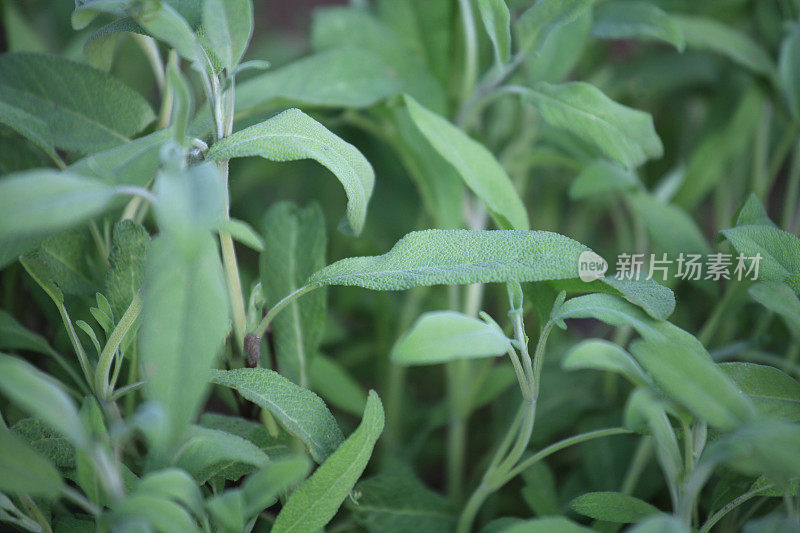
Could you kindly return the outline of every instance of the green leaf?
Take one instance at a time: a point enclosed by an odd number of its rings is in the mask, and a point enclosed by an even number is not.
[[[707,352],[697,343],[691,343],[675,339],[664,341],[653,340],[632,342],[630,349],[635,358],[649,373],[660,387],[668,396],[684,406],[710,425],[723,431],[731,430],[755,417],[755,409],[751,401],[739,391],[735,384],[713,364]]]
[[[766,51],[752,38],[736,29],[712,19],[687,15],[673,15],[673,19],[685,36],[687,47],[702,50],[708,50],[727,57],[733,61],[755,72],[772,78],[776,74],[775,67]]]
[[[593,530],[577,524],[563,517],[546,517],[517,522],[501,530],[502,533],[589,533]]]
[[[714,443],[707,453],[713,457],[720,457],[736,470],[747,475],[757,476],[763,474],[769,479],[784,482],[800,476],[800,458],[795,452],[800,446],[800,425],[785,421],[770,419],[764,419],[747,424],[730,434],[725,436]]]
[[[572,199],[581,199],[591,197],[610,192],[623,191],[634,189],[640,186],[640,182],[634,173],[618,164],[602,159],[598,159],[587,165],[573,181],[569,193]]]
[[[83,295],[95,293],[97,288],[94,281],[87,276],[90,271],[88,256],[93,252],[88,235],[84,231],[70,230],[52,236],[45,239],[36,251],[36,256],[47,268],[49,276],[64,293],[74,295]]]
[[[212,51],[222,62],[226,69],[231,70],[239,63],[247,47],[253,32],[253,8],[251,0],[203,0],[202,15],[203,27]]]
[[[380,398],[374,391],[370,391],[361,424],[315,472],[293,492],[279,514],[272,529],[273,533],[281,533],[289,531],[315,531],[326,525],[333,517],[355,484],[368,463],[374,446],[384,428],[384,412]]]
[[[453,311],[438,311],[423,314],[414,324],[395,344],[391,352],[392,362],[406,366],[436,364],[461,359],[468,359],[504,355],[510,348],[510,341],[496,326],[475,318]]]
[[[166,413],[166,429],[157,433],[154,448],[162,452],[175,445],[189,423],[193,420],[200,409],[207,393],[207,372],[212,365],[226,337],[228,325],[228,308],[227,295],[217,247],[210,234],[195,236],[196,248],[188,252],[175,242],[171,234],[162,232],[150,245],[145,271],[144,299],[139,337],[139,351],[147,383],[146,397],[159,403]]]
[[[754,193],[752,192],[740,209],[736,218],[736,226],[751,225],[763,225],[776,227],[774,223],[769,217],[762,203]]]
[[[114,317],[118,319],[122,317],[133,299],[141,287],[144,279],[145,261],[150,242],[150,237],[147,231],[142,225],[130,220],[124,220],[116,223],[113,229],[110,254],[108,259],[110,264],[105,276],[104,291]]]
[[[625,166],[631,168],[639,166],[649,159],[662,157],[663,146],[654,128],[652,116],[648,113],[630,108],[613,101],[596,87],[586,82],[573,82],[555,85],[541,82],[522,92],[523,96],[535,106],[545,121],[553,126],[564,129],[600,149],[604,154]]]
[[[636,361],[626,351],[616,344],[600,339],[589,339],[579,343],[568,352],[561,361],[561,367],[565,370],[573,370],[590,369],[615,372],[624,376],[635,385],[646,387],[650,381]]]
[[[619,280],[614,276],[606,276],[603,280],[596,282],[609,287],[623,296],[628,301],[642,308],[653,318],[657,320],[666,320],[673,312],[675,308],[675,297],[672,291],[652,280],[623,279]]]
[[[511,42],[510,19],[510,12],[504,0],[479,0],[478,5],[485,29],[493,45],[497,62],[501,64],[508,62],[510,57]]]
[[[800,119],[800,25],[794,24],[784,39],[781,45],[778,67],[778,72],[780,87],[787,102],[790,110],[796,121]]]
[[[364,410],[365,404],[366,392],[358,381],[348,373],[346,369],[335,360],[322,354],[317,353],[312,360],[309,369],[309,377],[312,389],[316,392],[329,404],[348,413],[358,416]]]
[[[42,36],[26,19],[17,7],[14,2],[9,1],[3,3],[3,19],[6,36],[7,49],[11,52],[19,52],[23,51],[34,52],[47,52],[47,45]]]
[[[36,418],[25,418],[14,424],[11,428],[12,432],[20,436],[34,450],[48,459],[57,467],[61,469],[70,469],[76,467],[76,452],[74,446],[60,434]]]
[[[135,33],[141,35],[147,35],[146,31],[129,17],[121,17],[99,28],[90,35],[83,46],[83,53],[89,65],[99,70],[109,72],[113,64],[114,56],[120,38],[125,32]]]
[[[672,44],[678,51],[682,52],[685,46],[685,39],[680,28],[672,19],[670,15],[651,3],[639,1],[622,1],[609,2],[600,4],[595,11],[595,23],[591,33],[597,37],[607,39],[625,39],[637,37],[647,37],[663,41]]]
[[[75,445],[79,447],[86,446],[89,440],[73,400],[63,389],[58,381],[22,360],[5,354],[0,354],[0,391],[20,408],[40,419],[70,440]]]
[[[236,435],[219,430],[198,426],[190,426],[185,435],[186,441],[182,446],[179,454],[176,458],[178,466],[192,475],[201,485],[228,467],[238,463],[249,464],[260,468],[269,462],[269,457],[257,446],[250,441]]]
[[[214,529],[223,532],[236,532],[246,530],[245,504],[243,495],[240,490],[228,490],[206,500],[205,505],[218,527]]]
[[[499,230],[487,231],[448,230],[427,230],[408,233],[388,252],[381,256],[347,258],[327,266],[310,277],[306,284],[314,286],[341,285],[362,287],[375,290],[402,290],[418,286],[503,282],[513,279],[522,282],[552,279],[577,278],[578,255],[588,249],[576,241],[555,233],[536,231]]]
[[[288,457],[272,461],[256,472],[248,476],[241,486],[245,502],[245,516],[252,516],[256,515],[274,503],[279,495],[292,488],[306,477],[311,467],[310,461],[306,457],[300,456]]]
[[[161,162],[160,157],[160,151],[168,137],[169,131],[165,129],[158,131],[117,147],[90,155],[77,161],[68,167],[69,171],[86,176],[99,179],[111,184],[145,186],[154,179]]]
[[[630,395],[625,411],[625,426],[634,430],[640,430],[642,425],[646,425],[655,439],[657,456],[661,467],[670,485],[678,483],[683,472],[683,462],[674,431],[667,416],[662,402],[657,399],[650,390],[639,388]]]
[[[338,448],[343,439],[342,433],[332,415],[323,402],[316,394],[295,384],[273,371],[262,368],[228,370],[213,370],[211,376],[211,382],[237,390],[241,396],[268,410],[293,434],[299,438],[307,445],[312,456],[316,462],[321,463]]]
[[[415,99],[436,112],[445,113],[447,106],[447,97],[440,83],[426,66],[426,58],[420,56],[420,51],[405,44],[393,29],[377,19],[366,10],[356,7],[330,7],[314,9],[311,37],[312,48],[318,51],[346,46],[359,48],[376,54],[393,73],[400,85],[400,91],[411,94]],[[425,13],[426,6],[417,5],[418,13]],[[441,20],[440,26],[450,25],[450,20]],[[435,27],[433,31],[437,31],[441,28]],[[435,21],[431,23],[438,26]]]
[[[351,506],[355,521],[371,533],[403,533],[411,531],[418,533],[436,533],[453,530],[455,523],[453,511],[450,504],[445,498],[429,489],[417,478],[409,467],[399,464],[359,483],[355,488],[361,495],[357,504]]]
[[[412,119],[419,130],[436,150],[457,170],[468,187],[486,204],[498,226],[504,229],[514,229],[523,230],[529,228],[528,216],[524,205],[506,172],[489,150],[479,143],[470,138],[462,131],[441,116],[427,109],[418,103],[410,96],[406,94],[405,102]]]
[[[185,472],[176,468],[168,468],[147,474],[137,485],[134,491],[135,494],[147,495],[171,500],[181,504],[198,516],[202,516],[202,495],[195,480]]]
[[[178,10],[165,0],[156,0],[147,3],[135,19],[153,37],[166,43],[184,58],[191,62],[198,61],[202,54],[200,54],[200,45],[191,27]]]
[[[760,282],[750,287],[749,292],[752,297],[768,309],[775,312],[782,317],[791,333],[797,338],[800,334],[800,299],[786,284],[777,282]]]
[[[782,418],[794,421],[800,420],[800,383],[777,368],[750,363],[737,362],[719,363],[717,367],[724,372],[743,393],[749,397],[760,414],[765,416]]]
[[[598,520],[617,523],[635,523],[650,515],[660,512],[657,508],[644,501],[629,495],[617,492],[590,492],[582,495],[572,500],[569,505],[576,513]]]
[[[298,109],[290,109],[266,121],[240,131],[214,144],[207,154],[207,159],[229,159],[235,157],[258,156],[277,161],[290,161],[302,159],[314,159],[332,171],[341,182],[348,197],[347,218],[352,229],[357,235],[363,228],[367,207],[374,185],[374,172],[369,163],[355,147],[333,134],[323,126]]]
[[[639,309],[615,295],[598,293],[571,298],[564,303],[551,318],[556,323],[567,319],[578,318],[595,318],[615,327],[631,326],[644,338],[664,339],[663,330],[669,327],[668,323],[660,323],[647,316]]]
[[[36,128],[38,135],[31,139],[37,143],[77,152],[91,153],[124,143],[150,123],[155,117],[151,108],[142,96],[108,74],[57,56],[27,53],[11,53],[0,56],[0,122],[28,137],[26,128]]]
[[[302,210],[289,202],[282,202],[272,206],[265,216],[262,227],[266,251],[260,255],[260,277],[265,306],[270,309],[286,295],[302,287],[305,280],[325,264],[326,237],[323,213],[316,203]],[[326,295],[324,291],[315,291],[306,298],[298,299],[291,302],[284,313],[278,314],[272,324],[278,369],[281,374],[303,387],[308,387],[308,370],[310,362],[318,350],[324,331],[326,308]]]
[[[789,286],[794,292],[800,294],[800,239],[793,235],[771,226],[746,225],[728,229],[721,232],[731,243],[737,252],[749,258],[754,258],[760,255],[758,274],[758,279],[762,281],[773,281],[782,282]]]
[[[542,46],[552,31],[576,19],[585,10],[593,4],[593,0],[538,0],[520,16],[517,22],[517,30],[520,52],[524,54],[538,51]]]
[[[71,19],[73,29],[78,30],[84,29],[87,26],[101,13],[105,13],[118,16],[123,16],[131,0],[76,0],[74,9]]]
[[[644,192],[629,194],[627,197],[635,212],[644,223],[655,244],[662,250],[676,256],[681,253],[696,253],[707,254],[711,252],[711,248],[695,222],[689,214],[681,208],[674,205],[662,202],[651,195]]]
[[[92,218],[106,209],[116,193],[114,188],[102,182],[71,173],[47,169],[39,169],[11,175],[0,181],[0,210],[3,214],[0,224],[0,241],[4,246],[7,241],[17,238],[32,238],[52,233],[78,225]]]
[[[244,221],[236,219],[230,218],[225,220],[220,221],[219,229],[220,231],[229,233],[234,240],[258,252],[264,252],[264,242],[262,238],[251,225]]]
[[[34,496],[41,496],[49,499],[58,497],[64,485],[61,476],[53,465],[47,459],[27,445],[24,440],[7,429],[4,425],[0,424],[0,447],[3,451],[0,455],[0,490],[12,494],[28,494]]]
[[[527,55],[524,60],[527,67],[527,74],[526,79],[530,82],[544,81],[552,83],[563,81],[573,70],[587,48],[592,24],[592,11],[587,9],[570,22],[554,28],[548,37],[538,49],[537,53]]]
[[[170,233],[171,237],[177,240],[188,253],[194,253],[199,236],[206,237],[207,233],[217,228],[225,213],[224,200],[227,194],[222,182],[218,166],[212,163],[206,163],[193,166],[182,172],[163,171],[158,175],[154,190],[157,200],[155,204],[156,216],[160,228]]]
[[[279,69],[261,74],[245,81],[236,87],[236,116],[258,112],[279,100],[287,100],[297,104],[328,107],[364,108],[402,91],[402,86],[395,72],[382,61],[373,51],[347,46],[316,53],[291,63]]]
[[[114,523],[133,523],[142,528],[142,523],[149,525],[150,529],[166,533],[183,533],[200,532],[201,530],[186,510],[180,505],[171,500],[144,494],[136,494],[124,499],[113,507],[107,519]]]

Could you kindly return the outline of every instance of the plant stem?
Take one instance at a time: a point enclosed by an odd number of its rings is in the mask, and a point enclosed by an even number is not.
[[[255,327],[251,333],[255,333],[257,336],[262,337],[270,323],[278,313],[287,306],[294,300],[318,287],[314,285],[306,285],[292,292],[274,305],[263,318],[256,328]]]
[[[707,520],[700,529],[698,533],[708,533],[714,525],[722,519],[726,515],[734,509],[761,493],[774,487],[775,486],[770,484],[747,492],[739,496],[727,504],[716,512],[710,517]]]
[[[790,233],[796,233],[798,213],[800,209],[800,142],[795,148],[787,182],[787,186],[784,195],[784,204],[782,210],[782,226],[784,230]]]
[[[477,37],[474,18],[470,0],[459,0],[465,43],[465,48],[464,67],[461,92],[462,102],[468,101],[473,91],[477,77],[478,60],[477,53]]]
[[[114,356],[124,338],[135,322],[138,318],[142,308],[143,299],[141,288],[136,294],[118,323],[109,337],[99,357],[95,372],[95,386],[97,391],[101,394],[104,399],[107,399],[113,391],[109,383],[109,373]]]

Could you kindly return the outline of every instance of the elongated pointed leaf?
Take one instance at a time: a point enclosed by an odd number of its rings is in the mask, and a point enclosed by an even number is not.
[[[635,341],[630,347],[632,353],[670,398],[683,405],[710,425],[723,430],[730,430],[746,422],[755,418],[755,409],[752,403],[734,384],[731,380],[714,365],[707,353],[695,344],[672,340],[666,341]]]
[[[76,446],[85,446],[88,442],[88,437],[73,400],[62,388],[59,382],[22,360],[5,354],[0,354],[0,391],[19,407],[45,422],[66,437]]]
[[[326,234],[323,216],[320,208],[315,204],[303,210],[290,203],[278,203],[268,211],[263,223],[263,233],[266,250],[260,257],[261,284],[266,307],[270,308],[288,294],[302,287],[306,279],[325,265]],[[318,350],[324,329],[326,300],[325,291],[316,291],[307,297],[293,301],[285,311],[276,317],[273,323],[274,344],[280,373],[303,387],[307,387],[309,382],[308,375],[310,362]]]
[[[441,363],[454,360],[497,356],[505,354],[510,348],[510,341],[496,326],[466,315],[452,311],[429,312],[421,316],[406,334],[401,337],[392,348],[391,357],[395,363],[403,365],[424,365]]]
[[[167,416],[167,429],[158,433],[154,448],[163,452],[177,443],[188,423],[194,419],[205,398],[207,390],[207,373],[221,348],[227,332],[228,320],[228,303],[217,247],[210,234],[194,236],[195,248],[190,253],[177,243],[169,233],[164,233],[154,240],[150,246],[145,270],[144,297],[139,340],[140,354],[147,383],[146,394],[148,398],[160,403]]]
[[[484,146],[470,138],[458,128],[442,117],[419,104],[411,96],[405,95],[405,101],[411,117],[417,127],[429,142],[459,173],[466,184],[488,207],[500,228],[524,230],[529,228],[528,216],[524,205],[506,172],[492,154]]]
[[[141,287],[144,279],[145,261],[150,242],[150,236],[143,226],[129,220],[125,220],[115,223],[111,240],[112,244],[109,256],[109,266],[105,277],[104,292],[114,316],[118,321],[122,316]]]
[[[601,4],[595,11],[595,24],[591,32],[597,37],[611,39],[624,39],[636,37],[643,37],[657,39],[671,44],[679,51],[683,51],[685,44],[685,39],[680,28],[667,13],[651,3],[647,2],[620,0]]]
[[[347,218],[352,229],[357,235],[363,228],[367,207],[374,186],[374,173],[369,163],[355,147],[333,134],[323,126],[298,109],[290,109],[266,121],[241,131],[214,144],[207,155],[207,159],[229,159],[235,157],[258,156],[277,161],[290,161],[302,159],[314,159],[331,170],[341,182],[348,197]]]
[[[594,492],[584,494],[572,500],[569,505],[576,513],[598,520],[619,523],[631,523],[638,522],[646,517],[660,512],[657,508],[644,501],[629,495],[617,492]]]
[[[789,375],[774,367],[750,363],[730,362],[717,365],[754,404],[759,413],[766,416],[782,418],[795,421],[800,420],[800,383]]]
[[[777,313],[785,322],[790,331],[796,338],[800,338],[800,299],[786,284],[777,282],[761,282],[752,286],[749,290],[750,295],[757,301],[768,309]]]
[[[161,162],[160,157],[160,151],[168,137],[169,131],[165,129],[147,135],[125,144],[82,158],[69,166],[69,171],[85,176],[96,178],[111,184],[123,184],[140,186],[144,187],[154,179]]]
[[[253,8],[251,0],[203,0],[202,18],[206,36],[213,52],[222,62],[225,67],[230,70],[238,64],[246,49],[253,31]]]
[[[510,22],[510,12],[504,0],[479,0],[478,5],[485,29],[494,47],[497,62],[502,64],[508,61],[510,56],[511,39]]]
[[[521,15],[517,22],[517,34],[520,42],[519,47],[522,53],[536,52],[540,49],[552,31],[574,20],[585,10],[592,5],[594,0],[538,0]]]
[[[258,446],[239,436],[219,430],[211,429],[200,426],[189,426],[186,436],[187,441],[181,448],[180,454],[177,460],[177,465],[189,473],[201,484],[231,465],[238,463],[242,463],[259,467],[263,466],[269,462],[269,458]]]
[[[311,389],[321,396],[329,405],[356,416],[361,414],[365,406],[366,391],[362,386],[349,372],[345,367],[331,357],[318,353],[312,360],[309,370]]]
[[[570,197],[576,199],[586,198],[609,192],[631,190],[640,185],[638,178],[632,172],[618,164],[601,159],[593,162],[584,168],[572,183],[570,190]]]
[[[562,517],[546,517],[522,521],[517,522],[501,530],[504,533],[589,533],[593,530]]]
[[[731,243],[737,252],[748,258],[760,257],[758,264],[758,280],[782,282],[789,286],[794,292],[800,294],[800,239],[793,235],[772,226],[746,225],[728,229],[721,232]]]
[[[289,431],[305,443],[315,461],[321,463],[333,453],[344,439],[335,420],[321,399],[312,392],[296,385],[276,372],[262,368],[229,370],[214,370],[211,374],[211,382],[237,390],[243,397],[270,411]]]
[[[534,85],[532,89],[524,93],[526,99],[535,105],[544,120],[556,127],[563,128],[600,149],[603,153],[627,167],[637,167],[649,159],[660,157],[663,153],[663,146],[654,128],[652,116],[647,113],[624,106],[610,99],[593,85],[582,82],[573,82],[555,85],[542,82]]]
[[[273,461],[264,466],[258,471],[248,476],[242,485],[242,490],[245,502],[245,513],[249,516],[255,515],[274,503],[277,497],[305,478],[311,468],[311,462],[304,456],[283,458]]]
[[[0,455],[0,490],[12,494],[26,494],[48,498],[56,498],[60,493],[63,487],[63,482],[61,476],[51,462],[27,445],[23,439],[13,433],[4,426],[0,425],[0,447],[2,451]]]
[[[381,401],[376,392],[371,390],[361,423],[353,433],[289,498],[279,514],[272,529],[273,533],[282,533],[290,531],[315,531],[326,525],[333,517],[357,481],[369,461],[375,444],[383,431],[384,423],[384,413]]]
[[[648,386],[649,380],[633,357],[618,345],[601,339],[590,339],[581,342],[569,351],[561,361],[562,369],[569,370],[590,369],[615,372],[621,374],[637,386]]]
[[[791,112],[796,120],[800,120],[800,25],[794,25],[784,39],[781,48],[778,67],[780,87],[789,106]]]
[[[11,350],[30,350],[45,354],[52,354],[55,352],[47,340],[42,336],[29,330],[19,323],[16,318],[5,310],[0,310],[0,349]]]
[[[0,56],[0,122],[27,136],[26,128],[35,129],[38,135],[32,141],[67,150],[89,153],[112,147],[128,141],[129,137],[140,131],[155,118],[150,106],[139,94],[107,74],[60,57],[41,54],[13,53]]]
[[[75,226],[102,212],[109,204],[116,193],[113,187],[94,179],[84,177],[68,172],[64,172],[48,169],[41,169],[15,174],[0,181],[0,212],[4,213],[0,221],[0,242],[5,246],[7,241],[17,238],[32,238]]]
[[[681,253],[698,253],[705,254],[710,253],[711,249],[696,223],[687,212],[676,206],[659,201],[651,195],[643,192],[629,194],[628,198],[635,211],[644,223],[655,244],[659,249],[672,254],[676,257]]]

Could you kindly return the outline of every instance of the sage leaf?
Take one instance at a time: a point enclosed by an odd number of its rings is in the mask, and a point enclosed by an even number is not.
[[[214,370],[211,374],[211,382],[234,389],[243,397],[270,411],[291,433],[305,443],[315,461],[322,464],[341,444],[343,436],[335,420],[323,401],[315,394],[309,390],[298,386],[274,371],[262,368],[228,370]]]
[[[588,533],[593,530],[562,517],[547,517],[521,521],[517,522],[507,527],[501,529],[502,533]]]
[[[769,417],[776,417],[795,421],[800,420],[800,382],[778,369],[770,366],[739,362],[730,362],[717,365],[753,403],[760,414]]]
[[[419,104],[411,96],[405,95],[405,102],[411,117],[418,129],[436,150],[457,170],[468,187],[485,203],[500,228],[524,230],[529,228],[528,216],[524,205],[506,172],[496,159],[484,146],[470,138],[458,128],[442,117]]]
[[[612,100],[596,87],[586,82],[571,82],[557,85],[541,82],[522,92],[524,98],[535,106],[545,121],[556,127],[563,128],[582,139],[594,145],[609,157],[629,168],[637,167],[649,159],[662,157],[663,146],[654,128],[652,116],[647,113],[624,106]]]
[[[24,440],[7,429],[4,425],[0,425],[0,447],[4,451],[0,456],[0,490],[12,494],[27,494],[33,496],[39,496],[53,500],[59,496],[64,485],[62,478],[51,462],[27,445]]]
[[[694,253],[707,254],[711,252],[711,248],[692,217],[680,207],[660,201],[651,195],[643,192],[629,194],[627,197],[636,214],[640,217],[656,245],[662,250],[676,256],[681,253]]]
[[[752,192],[740,209],[736,218],[736,226],[753,225],[763,225],[777,227],[772,220],[770,220],[764,206],[755,194]]]
[[[452,311],[440,311],[423,314],[415,323],[395,344],[391,352],[391,360],[400,365],[416,365],[437,364],[464,358],[468,359],[503,355],[511,348],[510,341],[496,326],[466,315]]]
[[[153,111],[142,96],[108,74],[57,56],[28,53],[11,53],[0,56],[0,122],[25,135],[19,128],[36,128],[40,135],[40,141],[57,148],[84,153],[91,153],[127,142],[131,136],[139,132],[155,118]],[[19,120],[24,120],[25,124],[20,125]]]
[[[793,235],[771,226],[744,225],[724,230],[720,233],[732,244],[736,251],[748,258],[755,258],[760,255],[758,270],[758,279],[762,281],[773,281],[782,282],[789,286],[794,292],[800,294],[800,239]]]
[[[108,519],[116,523],[132,522],[141,525],[143,521],[146,526],[158,531],[169,533],[189,532],[194,533],[202,531],[185,508],[172,500],[147,494],[136,494],[126,498],[114,506]]]
[[[356,489],[362,495],[357,504],[351,506],[356,522],[372,533],[401,533],[409,531],[420,533],[433,533],[452,530],[455,524],[455,520],[452,507],[444,497],[426,487],[414,474],[410,468],[403,464],[396,464],[375,476],[357,483]]]
[[[122,317],[133,299],[141,287],[144,279],[145,261],[150,242],[150,236],[144,227],[131,220],[124,220],[118,222],[114,225],[109,256],[109,267],[106,272],[104,286],[104,293],[114,317],[118,319]]]
[[[691,533],[691,530],[685,523],[675,516],[661,514],[657,516],[649,517],[628,529],[627,533]]]
[[[0,349],[11,350],[29,350],[44,354],[54,354],[55,352],[46,339],[42,336],[27,329],[14,318],[11,314],[4,310],[0,310]]]
[[[145,186],[154,179],[161,162],[160,157],[160,151],[168,137],[169,130],[161,130],[139,138],[131,142],[82,158],[68,167],[69,171],[81,175],[99,179],[109,184]]]
[[[84,295],[96,292],[96,284],[89,276],[90,268],[87,259],[91,251],[88,235],[84,231],[70,230],[46,238],[37,249],[35,253],[37,258],[47,268],[49,277],[64,293],[72,295]]]
[[[210,234],[194,236],[194,250],[186,251],[176,242],[170,233],[163,233],[150,244],[145,268],[144,297],[139,338],[139,351],[147,383],[146,397],[159,403],[166,413],[167,427],[162,431],[157,432],[153,446],[160,453],[176,445],[183,435],[185,427],[193,420],[201,407],[207,393],[207,375],[226,337],[229,317],[227,295],[217,247]]]
[[[672,19],[670,15],[655,5],[645,2],[622,0],[617,0],[600,4],[595,11],[595,23],[592,29],[592,34],[597,37],[607,39],[624,39],[636,37],[647,37],[660,40],[671,44],[681,53],[685,46],[685,39],[680,28]]]
[[[712,19],[697,16],[683,15],[673,15],[673,19],[685,36],[687,47],[703,50],[709,50],[727,57],[737,63],[759,74],[774,78],[775,74],[775,66],[766,51],[750,37],[736,29]]]
[[[251,0],[203,0],[202,13],[203,27],[212,51],[222,62],[226,69],[231,70],[239,63],[247,47],[253,31],[253,8]]]
[[[742,473],[753,476],[764,475],[768,478],[784,484],[800,475],[800,461],[794,451],[800,444],[800,428],[797,424],[781,420],[763,419],[744,425],[713,444],[713,449],[707,450],[710,456],[722,457],[729,466]]]
[[[592,16],[591,10],[585,9],[575,18],[571,21],[554,28],[538,49],[536,53],[525,56],[524,61],[527,68],[527,77],[528,82],[544,81],[552,83],[563,81],[573,70],[583,54],[591,36]]]
[[[251,225],[244,221],[236,219],[230,218],[220,221],[219,230],[230,234],[233,239],[243,244],[256,251],[260,252],[264,252],[264,243],[262,238]]]
[[[259,513],[274,503],[279,495],[290,489],[305,478],[310,469],[311,463],[305,456],[283,458],[271,461],[256,472],[248,476],[241,486],[245,502],[245,516],[253,516]]]
[[[755,417],[755,409],[752,403],[735,385],[731,380],[714,365],[707,353],[697,344],[672,340],[666,341],[649,340],[645,341],[636,341],[630,345],[631,352],[637,360],[649,373],[664,392],[672,399],[681,404],[712,426],[724,431],[733,429]]]
[[[368,162],[356,148],[335,135],[323,126],[298,109],[290,109],[266,121],[240,131],[214,144],[207,154],[207,159],[229,159],[235,157],[258,156],[277,161],[290,161],[302,159],[315,159],[334,173],[342,184],[348,197],[347,218],[353,231],[357,234],[363,229],[367,206],[374,186],[374,172]]]
[[[202,495],[196,481],[189,476],[185,471],[175,468],[167,468],[158,471],[152,472],[144,476],[136,486],[134,493],[166,498],[179,503],[191,511],[197,516],[202,516]]]
[[[302,287],[305,280],[325,265],[326,235],[322,211],[316,203],[303,210],[290,203],[277,203],[267,212],[262,226],[266,250],[260,257],[260,269],[261,285],[266,307],[271,308],[286,295]],[[326,309],[326,291],[316,291],[303,298],[292,301],[284,312],[278,315],[273,322],[273,337],[279,371],[284,376],[304,387],[309,387],[309,366],[319,347],[324,330]]]
[[[561,367],[566,370],[590,369],[615,372],[624,376],[635,385],[645,387],[649,384],[650,380],[632,356],[616,344],[600,339],[590,339],[581,342],[571,349],[561,360]]]
[[[497,62],[501,64],[508,62],[510,55],[511,42],[510,19],[510,12],[504,0],[478,0],[478,6],[485,29],[493,45]]]
[[[657,508],[642,500],[629,495],[617,492],[594,492],[584,494],[572,500],[569,504],[570,508],[580,514],[598,520],[617,523],[636,523],[646,517],[660,512]]]
[[[52,233],[78,225],[101,213],[108,207],[116,192],[113,187],[97,180],[80,176],[72,173],[46,169],[41,169],[15,174],[4,178],[0,183],[0,210],[3,214],[0,224],[0,244],[16,238],[32,238]]]
[[[593,0],[538,0],[520,16],[517,22],[517,30],[520,52],[525,54],[538,51],[551,33],[556,29],[576,19],[585,10],[593,4]]]
[[[148,2],[135,19],[150,35],[166,43],[184,58],[191,62],[200,61],[200,45],[192,28],[179,11],[167,1]]]
[[[311,388],[316,392],[329,404],[348,413],[358,416],[364,411],[367,394],[360,384],[339,362],[328,356],[318,353],[311,361],[309,369],[309,377]]]
[[[766,282],[758,282],[749,289],[749,294],[757,301],[768,309],[777,313],[783,319],[791,333],[797,338],[800,336],[800,299],[786,284],[777,282]]]
[[[53,463],[57,468],[64,469],[76,468],[76,451],[74,446],[62,435],[36,418],[26,418],[17,422],[11,427],[11,431],[21,437],[32,449],[41,454]]]
[[[242,463],[259,467],[263,466],[269,462],[269,457],[255,444],[239,436],[219,430],[198,426],[190,426],[185,434],[186,441],[182,446],[177,461],[177,465],[188,472],[201,484],[231,465],[238,463]]]
[[[72,398],[64,391],[60,383],[23,360],[0,353],[0,391],[19,407],[43,421],[70,440],[75,446],[82,447],[88,445],[89,439]]]
[[[355,484],[368,463],[374,447],[384,428],[384,410],[380,399],[375,391],[370,391],[361,424],[315,472],[293,492],[279,514],[273,527],[273,533],[284,533],[290,531],[314,531],[323,527],[331,520]]]

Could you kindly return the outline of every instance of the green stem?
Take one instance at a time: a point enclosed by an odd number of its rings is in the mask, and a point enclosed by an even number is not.
[[[267,328],[276,315],[293,301],[303,295],[317,288],[315,285],[306,285],[294,291],[286,296],[272,307],[257,326],[251,333],[255,333],[257,336],[262,337],[266,331]]]
[[[772,484],[752,490],[741,495],[736,498],[717,511],[712,516],[708,518],[699,531],[699,533],[708,533],[715,524],[720,521],[723,517],[736,508],[754,497],[774,487]]]
[[[95,387],[97,391],[101,393],[103,398],[107,399],[112,392],[109,382],[109,374],[113,359],[116,352],[126,335],[138,318],[142,308],[143,299],[141,288],[134,297],[129,306],[116,326],[109,337],[99,357],[95,372]]]
[[[798,211],[800,208],[798,198],[800,198],[800,143],[798,143],[795,149],[788,177],[786,190],[784,194],[784,204],[782,212],[782,226],[788,233],[795,233],[797,225]]]
[[[459,0],[465,43],[464,69],[463,74],[461,94],[461,102],[468,101],[473,91],[477,77],[478,60],[477,53],[477,37],[474,18],[471,5],[470,0]]]
[[[645,467],[650,460],[654,450],[653,438],[650,436],[643,436],[640,440],[632,460],[627,471],[620,490],[624,494],[631,495],[634,491],[641,475]]]

